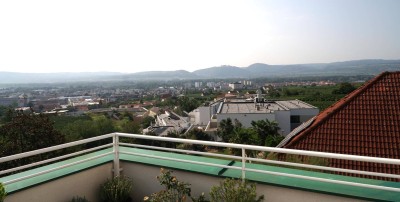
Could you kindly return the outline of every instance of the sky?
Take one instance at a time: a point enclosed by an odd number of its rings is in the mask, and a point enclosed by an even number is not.
[[[215,66],[228,65],[245,67],[254,63],[283,64],[320,63],[363,59],[400,59],[400,0],[277,0],[273,1],[265,0],[254,1],[250,0],[135,0],[106,1],[102,0],[70,0],[66,1],[52,0],[14,0],[0,2],[0,71],[23,72],[127,72],[182,70],[192,71]]]

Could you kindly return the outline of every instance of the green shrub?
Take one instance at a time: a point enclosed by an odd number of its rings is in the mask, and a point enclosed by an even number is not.
[[[260,202],[264,200],[264,196],[263,195],[257,198],[256,187],[257,186],[253,183],[243,182],[240,180],[231,179],[227,179],[223,181],[221,181],[219,186],[213,186],[211,189],[210,195],[211,199],[211,202]]]
[[[120,176],[108,180],[101,186],[101,190],[100,195],[101,201],[108,202],[127,202],[131,201],[130,192],[131,192],[133,187],[133,183],[131,179],[126,177]]]
[[[190,184],[178,181],[176,177],[172,175],[172,171],[161,168],[161,172],[159,176],[157,176],[157,181],[158,179],[159,183],[165,187],[165,190],[162,190],[156,193],[154,193],[149,197],[145,197],[144,201],[157,202],[169,202],[167,201],[176,202],[181,202],[185,201],[187,197],[191,197],[190,196],[191,191]]]
[[[150,197],[146,196],[143,201],[150,202],[182,202],[186,201],[186,199],[190,197],[191,201],[196,202],[208,202],[205,198],[204,193],[200,196],[197,198],[191,197],[191,191],[190,184],[183,182],[179,181],[176,177],[172,175],[172,171],[161,168],[161,172],[159,176],[157,176],[159,183],[165,187],[165,190],[162,190],[156,193],[153,193]]]
[[[2,183],[0,181],[0,202],[3,202],[6,196],[6,192],[4,187]]]
[[[73,202],[90,202],[84,197],[77,196],[73,197],[74,198],[70,201]]]

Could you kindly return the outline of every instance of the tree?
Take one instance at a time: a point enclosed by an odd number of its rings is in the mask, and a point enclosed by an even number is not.
[[[217,136],[221,138],[223,142],[229,142],[230,139],[232,135],[234,128],[233,123],[232,125],[232,121],[229,117],[228,119],[221,120],[221,122],[219,124],[217,131]]]
[[[184,96],[185,97],[180,97],[177,101],[177,105],[183,110],[188,112],[192,111],[197,108],[200,104],[198,100]]]
[[[281,136],[278,131],[280,129],[277,122],[276,121],[272,121],[272,122],[267,119],[265,120],[252,121],[251,124],[253,128],[256,132],[259,140],[258,145],[263,146],[272,146],[273,143],[277,136]],[[267,141],[268,138],[268,143]]]
[[[101,116],[95,120],[96,127],[98,128],[99,132],[100,133],[96,135],[102,135],[115,132],[114,124],[113,126],[112,120],[109,119],[104,116]]]
[[[213,140],[213,138],[202,130],[196,129],[196,128],[190,131],[186,134],[186,138],[191,139],[198,140],[209,141]],[[205,151],[206,147],[205,145],[200,145],[196,144],[190,145],[190,144],[185,148],[197,151]]]
[[[153,121],[154,123],[155,119],[153,117],[149,116],[145,117],[142,121],[141,126],[142,124],[142,128],[146,128],[150,126]]]
[[[226,202],[230,201],[251,202],[260,202],[264,200],[264,196],[262,195],[258,197],[257,198],[256,188],[256,184],[247,182],[247,181],[243,182],[240,180],[230,179],[228,178],[221,182],[220,182],[219,186],[213,186],[211,189],[210,195],[211,199],[211,202]]]
[[[2,122],[6,123],[12,121],[13,117],[17,116],[16,115],[16,111],[12,108],[5,108],[4,111],[6,112],[2,112],[5,114],[2,114]]]
[[[39,105],[38,109],[39,107],[39,112],[42,112],[43,111],[45,107],[43,105]]]
[[[125,133],[129,133],[136,134],[140,133],[140,129],[139,125],[136,124],[132,121],[126,118],[122,120],[121,127],[121,132]]]
[[[22,112],[16,112],[11,121],[0,127],[0,156],[7,156],[19,153],[35,150],[60,144],[65,143],[65,137],[59,132],[54,129],[53,124],[46,115],[41,114],[37,115],[33,114],[25,114]],[[25,158],[11,162],[6,165],[2,164],[0,169],[5,168],[2,166],[9,166],[14,167],[28,163],[49,158],[55,155],[52,153],[47,153],[28,158]]]
[[[348,94],[355,90],[356,88],[351,84],[347,82],[343,82],[345,83],[340,83],[339,85],[339,89],[336,89],[332,91],[332,94]]]
[[[231,137],[229,140],[229,143],[241,144],[252,145],[257,145],[259,141],[256,131],[252,128],[235,127],[235,128]],[[231,148],[230,150],[232,154],[239,156],[243,155],[242,154],[242,150],[241,149],[237,149]],[[251,156],[256,156],[256,152],[251,150],[246,150],[246,155]]]

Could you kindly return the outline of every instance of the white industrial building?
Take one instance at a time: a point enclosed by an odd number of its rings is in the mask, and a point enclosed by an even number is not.
[[[262,98],[255,98],[253,99],[241,99],[221,100],[213,103],[208,106],[203,106],[196,109],[190,113],[190,121],[196,125],[206,125],[206,131],[216,131],[218,125],[222,120],[230,118],[232,121],[236,119],[245,127],[251,127],[251,121],[263,120],[276,121],[281,129],[280,133],[285,136],[290,133],[293,129],[315,116],[319,113],[319,109],[311,105],[299,100],[275,101],[267,101]]]

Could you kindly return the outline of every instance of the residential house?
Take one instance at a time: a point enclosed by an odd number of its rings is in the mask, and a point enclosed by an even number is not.
[[[306,125],[299,127],[285,138],[278,146],[284,148],[346,154],[365,156],[400,159],[400,72],[384,72],[337,102],[322,112]],[[329,165],[333,167],[358,170],[395,174],[400,175],[400,166],[356,161],[329,159]]]

